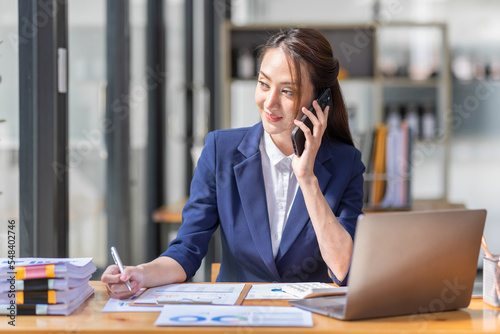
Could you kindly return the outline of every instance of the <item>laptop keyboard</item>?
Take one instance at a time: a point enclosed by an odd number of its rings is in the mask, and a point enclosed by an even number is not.
[[[282,291],[292,295],[299,298],[303,298],[323,296],[338,295],[345,295],[347,292],[347,287],[336,287],[332,285],[326,283],[310,282],[305,282],[301,283],[290,283],[282,285]]]

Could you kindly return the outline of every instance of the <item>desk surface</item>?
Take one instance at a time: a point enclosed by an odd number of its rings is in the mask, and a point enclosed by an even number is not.
[[[500,308],[495,308],[483,303],[481,299],[473,299],[469,307],[461,310],[448,312],[416,315],[347,322],[313,314],[314,328],[256,327],[156,327],[154,323],[159,313],[102,313],[101,310],[106,303],[108,299],[104,284],[93,280],[91,284],[95,289],[95,293],[70,316],[17,316],[15,329],[7,324],[8,318],[3,315],[0,325],[0,331],[6,331],[16,333],[40,333],[44,332],[73,333],[130,333],[135,332],[143,334],[162,331],[186,333],[284,333],[371,333],[459,333],[500,332]],[[274,305],[283,306],[288,305],[287,301],[281,300],[253,300],[244,301],[243,305]]]

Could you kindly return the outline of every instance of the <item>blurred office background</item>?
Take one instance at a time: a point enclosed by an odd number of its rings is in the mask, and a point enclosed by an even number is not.
[[[219,128],[250,125],[259,120],[253,105],[253,80],[236,80],[226,75],[227,64],[221,64],[219,60],[228,61],[228,35],[231,29],[271,25],[359,26],[360,31],[376,21],[383,29],[401,21],[424,28],[437,24],[445,29],[445,38],[438,37],[396,28],[378,38],[376,71],[396,72],[408,67],[412,57],[431,59],[439,51],[440,65],[451,74],[448,81],[436,81],[433,85],[445,85],[451,99],[443,112],[450,117],[448,139],[436,137],[423,142],[420,147],[422,155],[412,174],[412,199],[443,199],[451,203],[462,203],[468,208],[486,208],[488,212],[485,234],[493,253],[500,253],[500,208],[497,204],[500,194],[500,59],[500,2],[493,0],[353,0],[265,0],[160,0],[164,31],[163,39],[157,43],[164,46],[165,69],[159,72],[148,66],[148,21],[152,0],[129,0],[127,15],[130,37],[129,149],[128,154],[128,221],[124,226],[128,232],[124,238],[129,250],[120,251],[126,264],[137,264],[151,259],[151,233],[159,236],[157,248],[162,250],[174,235],[177,225],[152,223],[148,193],[155,182],[148,179],[148,112],[148,95],[151,88],[148,73],[155,71],[159,81],[164,81],[162,130],[159,136],[163,175],[154,187],[161,190],[163,204],[172,206],[182,202],[188,194],[189,179],[207,132]],[[67,2],[68,70],[68,205],[69,237],[67,257],[93,257],[97,266],[104,269],[109,263],[110,236],[107,204],[110,200],[106,170],[110,152],[106,145],[104,126],[106,111],[108,20],[107,11],[114,1],[94,0],[72,0]],[[20,198],[19,147],[20,143],[19,104],[19,43],[18,0],[0,0],[0,256],[7,256],[7,220],[15,220],[20,235]],[[355,131],[362,132],[374,124],[378,100],[370,80],[346,80],[341,83],[347,102],[354,110]],[[200,269],[197,279],[206,280],[208,267]],[[384,99],[401,102],[389,93]],[[426,95],[425,88],[413,102]],[[217,260],[217,249],[209,256]],[[228,108],[228,91],[232,97]],[[120,173],[122,167],[118,166],[114,173]]]

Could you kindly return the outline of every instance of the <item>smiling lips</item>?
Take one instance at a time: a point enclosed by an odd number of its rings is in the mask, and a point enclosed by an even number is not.
[[[282,119],[284,117],[281,117],[275,116],[266,112],[265,111],[265,116],[268,121],[272,122],[276,122]]]

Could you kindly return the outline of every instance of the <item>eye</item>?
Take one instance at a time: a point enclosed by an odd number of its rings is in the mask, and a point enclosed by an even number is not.
[[[292,90],[284,89],[283,88],[282,92],[289,96],[293,96],[293,92]]]
[[[261,87],[266,89],[270,87],[263,81],[261,80],[258,80],[258,83]]]

